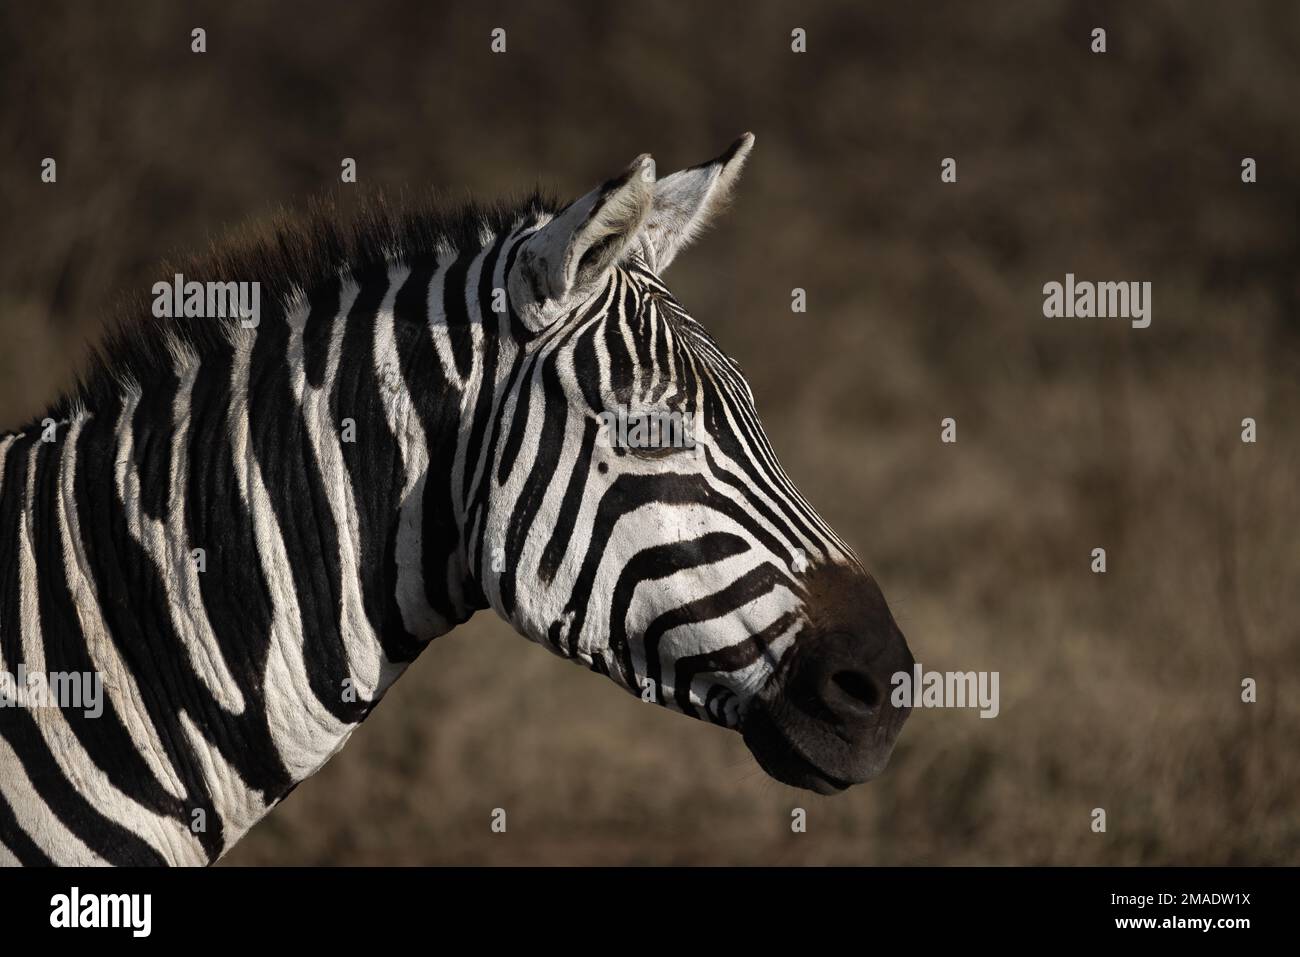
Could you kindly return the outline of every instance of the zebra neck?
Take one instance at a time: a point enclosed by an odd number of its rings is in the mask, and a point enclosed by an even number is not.
[[[53,816],[30,827],[60,827],[69,832],[67,863],[208,862],[221,854],[279,800],[330,758],[428,641],[468,617],[481,600],[468,576],[449,477],[428,464],[454,462],[464,429],[437,390],[416,399],[400,383],[432,379],[428,328],[394,320],[394,299],[411,277],[405,273],[337,292],[197,351],[178,346],[171,367],[49,430],[0,440],[0,669],[93,674],[103,678],[103,712],[94,718],[60,708],[0,713],[0,793],[10,806]],[[31,791],[25,802],[5,789]]]

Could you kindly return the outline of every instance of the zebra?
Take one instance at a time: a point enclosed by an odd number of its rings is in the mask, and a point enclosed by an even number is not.
[[[71,390],[26,430],[0,438],[0,675],[10,675],[0,706],[0,862],[29,865],[210,864],[338,750],[424,646],[489,606],[523,636],[606,677],[651,703],[740,732],[761,768],[780,782],[828,795],[873,778],[884,769],[909,709],[889,695],[890,675],[911,670],[914,660],[877,583],[786,477],[763,431],[743,372],[663,284],[662,273],[725,204],[755,139],[746,133],[718,158],[659,179],[649,153],[568,206],[541,196],[456,209],[378,198],[349,220],[326,202],[188,264],[188,277],[259,282],[266,305],[256,325],[229,317],[153,318],[143,301],[130,305]],[[101,710],[32,706],[13,674],[92,675],[102,682]],[[690,425],[691,443],[638,445],[612,437],[601,417],[614,410],[667,411]]]

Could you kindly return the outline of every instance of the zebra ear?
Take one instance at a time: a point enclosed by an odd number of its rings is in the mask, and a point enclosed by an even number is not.
[[[655,163],[648,153],[637,157],[621,174],[571,204],[522,244],[508,278],[509,296],[519,316],[530,329],[537,332],[565,313],[575,300],[598,283],[623,254],[629,242],[636,237],[652,206],[655,180]]]
[[[642,232],[642,245],[654,270],[663,272],[679,251],[691,242],[723,208],[754,142],[753,133],[746,133],[729,147],[723,155],[707,163],[677,172],[659,181],[654,188],[653,209]]]

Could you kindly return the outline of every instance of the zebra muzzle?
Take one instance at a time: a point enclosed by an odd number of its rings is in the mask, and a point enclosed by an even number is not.
[[[873,635],[840,630],[812,635],[797,642],[766,686],[748,708],[741,725],[745,741],[761,767],[771,776],[784,783],[822,793],[835,793],[877,777],[885,768],[910,708],[897,706],[890,700],[891,675],[911,669],[914,660],[901,633],[891,622],[885,633]]]

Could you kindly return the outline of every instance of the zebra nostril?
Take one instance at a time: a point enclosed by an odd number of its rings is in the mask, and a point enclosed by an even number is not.
[[[827,686],[827,703],[836,713],[867,714],[874,710],[880,702],[880,692],[875,681],[868,675],[860,671],[845,669],[834,672]]]

